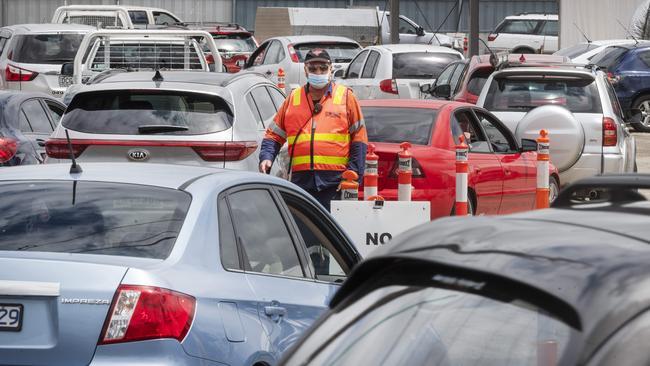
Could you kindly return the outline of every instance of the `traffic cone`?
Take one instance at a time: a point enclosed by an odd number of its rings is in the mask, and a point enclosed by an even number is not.
[[[398,201],[411,201],[412,189],[412,154],[408,150],[411,146],[411,144],[407,142],[402,142],[399,147],[403,150],[398,153]]]
[[[537,140],[538,147],[537,154],[537,178],[536,201],[536,209],[549,208],[549,193],[550,189],[549,184],[549,163],[550,159],[549,148],[549,140],[547,130],[540,130],[540,136]]]
[[[460,143],[455,147],[456,151],[456,195],[455,212],[456,216],[468,216],[468,174],[469,170],[468,157],[468,148],[464,136],[460,136]]]
[[[277,84],[278,88],[283,89],[285,88],[285,72],[283,68],[279,68],[278,70],[277,77]]]
[[[378,161],[379,157],[374,153],[375,149],[375,145],[371,143],[368,146],[368,152],[366,156],[365,165],[365,170],[363,179],[364,181],[364,200],[370,200],[370,197],[378,196]]]
[[[354,201],[358,200],[358,193],[359,183],[357,182],[358,178],[358,174],[351,170],[346,170],[342,175],[343,180],[341,183],[341,200],[347,200]]]

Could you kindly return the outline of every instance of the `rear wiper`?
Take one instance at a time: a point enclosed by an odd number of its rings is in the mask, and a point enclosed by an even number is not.
[[[140,134],[151,134],[169,132],[182,131],[186,131],[189,129],[187,126],[167,125],[142,125],[137,127]]]
[[[535,108],[534,106],[522,105],[508,105],[508,108],[517,109],[530,109]]]

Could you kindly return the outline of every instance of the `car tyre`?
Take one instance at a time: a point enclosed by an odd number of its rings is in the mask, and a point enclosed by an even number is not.
[[[642,120],[639,122],[633,122],[632,126],[636,131],[641,132],[650,132],[650,95],[644,95],[635,100],[633,104],[632,108],[638,108],[642,113]]]
[[[557,178],[553,176],[551,176],[549,180],[549,205],[553,203],[554,201],[558,196],[560,190],[559,183]]]

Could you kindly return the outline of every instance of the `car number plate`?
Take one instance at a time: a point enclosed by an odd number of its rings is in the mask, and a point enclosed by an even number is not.
[[[64,75],[59,75],[59,86],[62,87],[67,87],[71,85],[72,85],[72,76]]]
[[[22,326],[23,308],[23,304],[0,304],[0,331],[20,331]]]

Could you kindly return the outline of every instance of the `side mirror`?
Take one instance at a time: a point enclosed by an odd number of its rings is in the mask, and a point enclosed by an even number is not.
[[[445,84],[441,85],[436,85],[431,94],[435,97],[449,99],[451,98],[451,86],[448,84]]]
[[[431,94],[432,88],[433,85],[429,83],[421,85],[420,86],[420,91],[425,94]]]
[[[424,36],[425,34],[423,27],[422,28],[421,26],[416,29],[416,35],[419,36]]]
[[[73,76],[74,72],[74,64],[72,63],[64,63],[61,68],[60,74],[66,76]]]
[[[642,111],[640,109],[636,108],[631,108],[626,114],[626,123],[640,123],[643,119],[644,115]]]
[[[536,141],[531,139],[522,139],[521,142],[521,152],[528,152],[537,151],[538,147]]]
[[[333,78],[344,79],[345,74],[345,70],[343,69],[338,69],[340,70],[336,70],[333,75]]]

